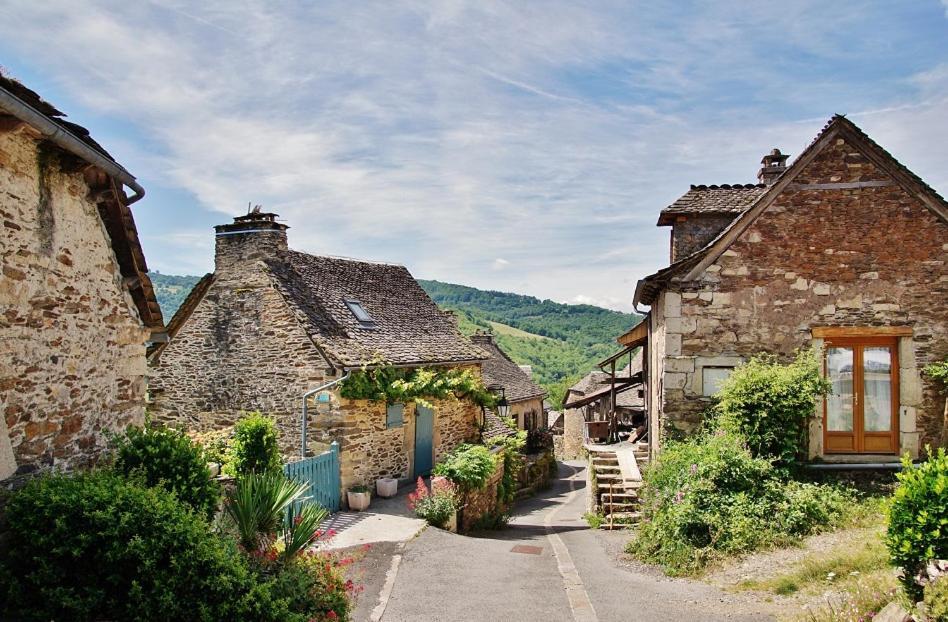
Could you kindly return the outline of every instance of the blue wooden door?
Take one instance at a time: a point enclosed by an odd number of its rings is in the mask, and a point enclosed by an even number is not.
[[[414,477],[430,474],[433,467],[433,426],[434,414],[432,408],[416,405],[414,456]]]

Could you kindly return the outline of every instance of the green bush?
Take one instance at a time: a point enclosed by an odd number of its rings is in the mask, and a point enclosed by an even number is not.
[[[926,611],[928,619],[938,621],[948,621],[948,576],[943,576],[925,586],[923,599],[926,606]]]
[[[819,360],[815,353],[801,350],[790,364],[781,364],[773,356],[761,355],[736,368],[719,390],[713,411],[717,418],[717,426],[742,434],[754,456],[772,457],[782,464],[793,463],[804,452],[808,419],[813,416],[816,398],[825,394],[829,387],[827,380],[822,377]]]
[[[896,490],[889,508],[887,537],[886,541],[893,564],[903,568],[903,583],[909,595],[918,598],[921,590],[914,582],[914,578],[925,566],[930,559],[948,559],[948,455],[943,447],[934,452],[928,447],[929,459],[914,468],[908,456],[903,457],[903,470],[897,475],[900,485]]]
[[[764,547],[788,543],[799,537],[832,525],[843,516],[845,505],[852,502],[852,495],[829,487],[783,481],[768,459],[754,457],[739,434],[720,430],[714,433],[703,434],[682,442],[669,442],[658,459],[644,474],[645,485],[642,491],[643,520],[634,539],[629,546],[629,551],[646,561],[662,564],[670,574],[688,574],[696,572],[716,556],[750,551]]]
[[[217,508],[220,495],[219,486],[212,480],[207,465],[207,459],[201,446],[192,441],[184,432],[174,429],[147,425],[143,427],[130,427],[124,436],[116,439],[116,469],[127,476],[139,478],[148,486],[159,486],[173,493],[183,502],[208,519],[212,518]]]
[[[251,473],[279,473],[282,469],[282,458],[279,450],[277,429],[274,421],[258,412],[248,414],[236,423],[224,471],[238,477]]]
[[[460,488],[464,492],[484,488],[496,465],[495,459],[486,446],[478,445],[462,444],[444,458],[434,469],[434,474],[446,477]]]
[[[10,498],[6,510],[11,535],[9,551],[0,560],[0,599],[6,606],[0,618],[22,620],[207,620],[244,619],[245,598],[253,586],[253,577],[234,545],[211,532],[210,525],[179,502],[173,494],[159,488],[145,488],[108,471],[71,476],[54,475],[35,480]]]
[[[431,492],[426,486],[423,479],[419,477],[416,483],[416,490],[408,496],[409,507],[414,511],[417,516],[424,519],[430,524],[439,528],[445,528],[458,506],[458,496],[454,485],[450,481],[441,483],[433,482]]]
[[[250,552],[269,551],[277,538],[281,536],[283,546],[280,558],[287,560],[297,555],[315,540],[321,523],[330,513],[317,504],[307,503],[294,512],[292,520],[287,512],[309,488],[307,484],[291,480],[281,473],[251,473],[239,479],[235,488],[228,496],[225,506],[225,512],[244,550]]]

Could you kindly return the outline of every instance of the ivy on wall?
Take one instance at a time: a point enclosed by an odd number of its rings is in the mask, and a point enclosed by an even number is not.
[[[469,399],[481,407],[492,408],[496,405],[498,397],[486,389],[481,379],[471,369],[449,368],[401,368],[384,366],[362,369],[351,373],[350,377],[340,385],[340,394],[343,398],[382,401],[391,404],[396,403],[415,402],[425,406],[431,406],[428,400],[444,399],[452,396],[461,399]]]

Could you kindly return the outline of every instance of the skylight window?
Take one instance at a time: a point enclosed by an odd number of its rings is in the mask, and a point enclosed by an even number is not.
[[[375,327],[375,321],[369,313],[365,309],[360,301],[352,299],[345,299],[344,302],[361,326],[366,328]]]

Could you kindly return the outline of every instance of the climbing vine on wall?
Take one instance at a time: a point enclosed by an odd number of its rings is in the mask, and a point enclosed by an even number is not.
[[[451,396],[461,399],[466,398],[485,408],[493,408],[498,400],[497,396],[487,390],[480,378],[471,369],[447,368],[400,368],[382,365],[378,367],[366,368],[353,372],[350,376],[340,387],[340,396],[350,399],[364,399],[392,403],[415,402],[428,406],[432,405],[426,400],[435,399],[444,399]]]

